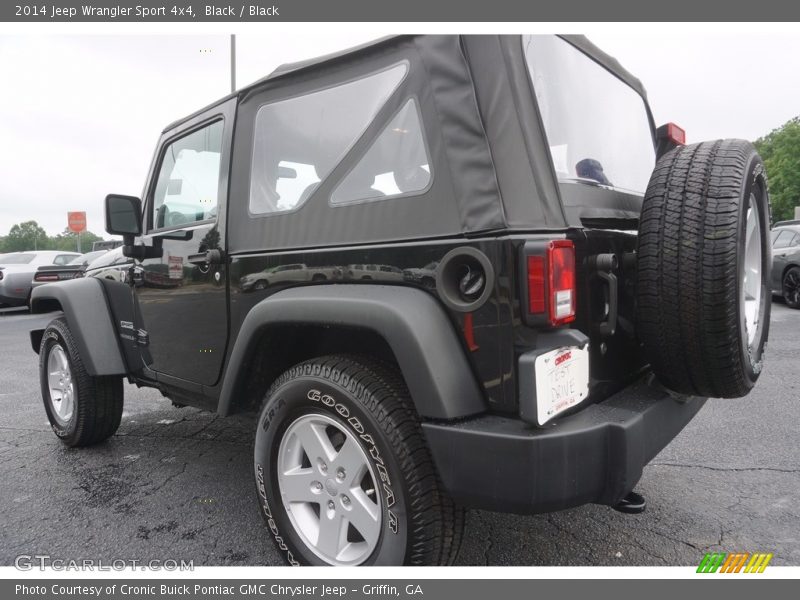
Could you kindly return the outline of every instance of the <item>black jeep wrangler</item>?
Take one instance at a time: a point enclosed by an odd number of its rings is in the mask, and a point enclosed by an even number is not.
[[[96,270],[95,276],[36,288],[31,301],[33,312],[61,311],[45,330],[31,331],[32,348],[38,352],[45,409],[55,434],[71,447],[95,444],[115,434],[123,409],[123,381],[156,388],[174,402],[229,414],[259,409],[254,451],[254,476],[259,504],[272,538],[290,564],[446,564],[455,559],[463,526],[463,506],[527,514],[597,503],[635,512],[644,505],[633,489],[646,465],[711,398],[747,395],[760,374],[769,321],[769,201],[763,164],[750,143],[730,139],[683,146],[683,132],[672,123],[656,129],[640,82],[582,36],[401,36],[304,63],[289,65],[163,130],[142,197],[107,196],[107,231],[122,235],[128,264]]]

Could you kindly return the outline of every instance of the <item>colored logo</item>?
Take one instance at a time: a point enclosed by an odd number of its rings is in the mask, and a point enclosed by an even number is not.
[[[696,572],[699,573],[737,573],[741,572],[746,573],[763,573],[773,556],[773,553],[726,553],[719,552],[715,553],[706,553],[699,565]]]

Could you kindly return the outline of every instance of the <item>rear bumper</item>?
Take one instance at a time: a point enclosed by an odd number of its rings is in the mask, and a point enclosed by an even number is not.
[[[533,427],[518,419],[485,415],[457,423],[424,423],[423,428],[444,486],[456,502],[470,507],[525,514],[555,511],[588,503],[614,505],[632,490],[641,477],[643,468],[673,439],[704,405],[705,398],[692,398],[680,403],[664,391],[640,381],[606,400],[540,428]]]

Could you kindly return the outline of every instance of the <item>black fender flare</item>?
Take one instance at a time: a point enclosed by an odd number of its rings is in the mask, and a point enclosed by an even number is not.
[[[419,414],[423,418],[452,420],[486,412],[486,402],[453,326],[444,310],[429,293],[409,287],[378,285],[337,284],[297,287],[278,292],[255,305],[245,317],[228,360],[217,410],[223,416],[231,413],[233,400],[242,390],[246,381],[247,360],[265,328],[275,325],[307,324],[356,327],[370,330],[383,338],[393,351]]]
[[[44,313],[61,310],[77,343],[81,358],[89,375],[98,376],[125,375],[127,371],[120,347],[117,332],[112,319],[112,313],[102,284],[97,278],[89,277],[38,286],[31,292],[31,313]],[[44,330],[32,330],[30,334],[33,350],[38,353],[41,340]]]

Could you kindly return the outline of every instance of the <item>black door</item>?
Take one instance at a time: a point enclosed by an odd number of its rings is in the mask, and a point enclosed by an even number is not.
[[[169,132],[162,142],[148,188],[146,207],[147,232],[143,240],[146,245],[163,246],[163,256],[146,260],[136,267],[134,277],[140,324],[148,343],[142,351],[144,361],[162,379],[164,375],[208,386],[215,384],[219,378],[228,334],[226,269],[223,219],[227,194],[227,166],[229,162],[231,118],[225,119],[222,113],[191,120],[177,132]]]

